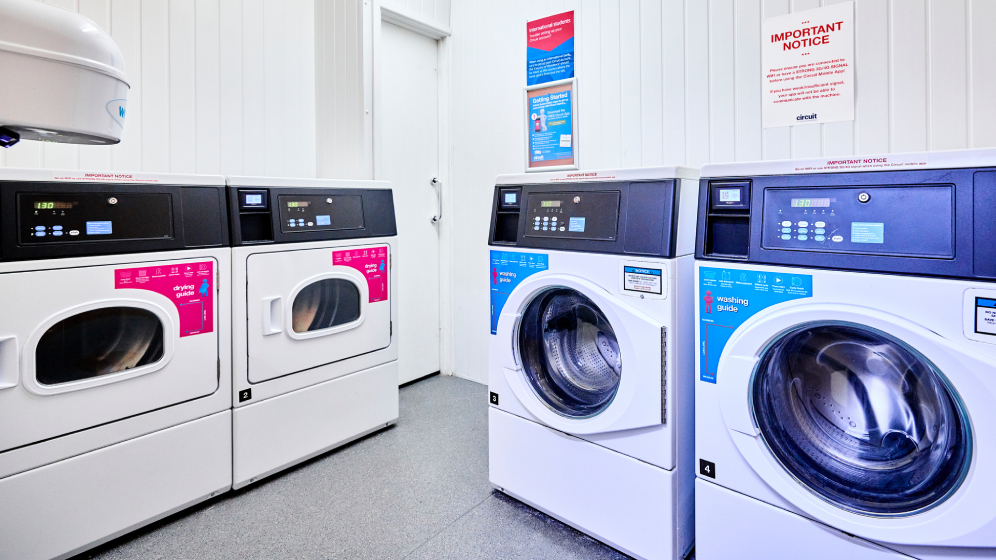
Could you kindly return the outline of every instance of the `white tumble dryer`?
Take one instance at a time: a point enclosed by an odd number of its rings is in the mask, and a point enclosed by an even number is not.
[[[491,326],[489,384],[490,397],[489,424],[490,481],[496,488],[636,558],[681,559],[693,544],[693,343],[692,272],[697,173],[690,169],[670,167],[575,173],[548,173],[499,177],[495,188],[490,240]]]
[[[397,234],[392,191],[387,182],[235,177],[228,179],[233,251],[234,488],[239,488],[398,421],[398,349],[392,321],[397,315],[393,261],[397,253]]]
[[[224,491],[231,487],[230,258],[224,179],[220,177],[70,172],[0,169],[0,426],[0,557],[22,559],[65,558]]]
[[[996,558],[996,284],[996,149],[706,166],[703,170],[696,255],[698,340],[696,396],[696,481],[697,553],[698,559],[949,559]]]

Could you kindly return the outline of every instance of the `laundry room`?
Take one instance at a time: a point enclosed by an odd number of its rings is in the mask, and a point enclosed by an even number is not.
[[[987,438],[996,421],[996,197],[996,2],[978,0],[0,0],[0,423],[0,560],[200,558],[786,560],[996,558],[996,456]]]

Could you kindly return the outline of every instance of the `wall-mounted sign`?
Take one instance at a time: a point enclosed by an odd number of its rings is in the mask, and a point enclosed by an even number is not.
[[[524,98],[526,137],[526,171],[549,171],[578,169],[577,146],[577,79],[568,79],[536,86],[525,87]]]
[[[854,120],[854,48],[853,1],[765,19],[762,28],[762,48],[763,128],[850,120]]]
[[[541,84],[574,77],[574,34],[575,24],[574,10],[533,21],[527,22],[527,85]]]

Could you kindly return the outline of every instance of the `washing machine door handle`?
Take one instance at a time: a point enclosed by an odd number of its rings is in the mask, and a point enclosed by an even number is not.
[[[759,358],[755,356],[723,356],[720,361],[721,367],[717,368],[723,374],[717,378],[717,383],[720,393],[720,402],[723,418],[728,428],[751,436],[757,436],[759,432],[753,421],[750,409],[751,378]]]
[[[0,390],[12,388],[16,386],[18,382],[18,373],[19,369],[18,358],[18,342],[16,336],[0,336]]]
[[[276,334],[283,332],[282,321],[283,314],[282,307],[282,299],[279,295],[274,297],[267,297],[262,300],[262,334],[265,336]],[[276,323],[273,319],[276,318]]]

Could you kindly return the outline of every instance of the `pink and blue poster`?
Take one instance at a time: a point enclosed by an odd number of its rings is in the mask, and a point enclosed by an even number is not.
[[[575,62],[574,57],[574,10],[532,21],[527,22],[527,85],[541,84],[574,77]]]

